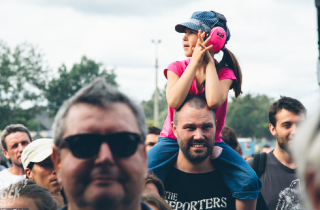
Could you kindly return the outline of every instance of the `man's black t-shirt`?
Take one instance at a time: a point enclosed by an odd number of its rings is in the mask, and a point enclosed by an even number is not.
[[[266,157],[266,161],[265,170],[264,174],[260,178],[263,185],[260,191],[265,201],[268,206],[269,210],[284,210],[299,209],[303,209],[299,190],[300,186],[300,180],[298,179],[294,169],[289,168],[281,163],[274,155],[272,150],[272,152],[268,153]],[[248,164],[252,167],[253,165],[253,159],[249,159]]]
[[[167,176],[164,182],[166,193],[165,198],[169,204],[173,209],[180,210],[195,210],[218,209],[235,210],[235,199],[232,195],[230,189],[225,185],[222,177],[220,172],[216,169],[212,172],[197,174],[186,173],[177,169],[174,167],[172,167]]]

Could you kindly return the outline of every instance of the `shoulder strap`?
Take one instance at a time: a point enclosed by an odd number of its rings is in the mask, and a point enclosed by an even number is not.
[[[256,173],[259,179],[265,171],[266,159],[266,153],[262,153],[260,154],[255,154],[253,158],[253,167],[252,167]]]

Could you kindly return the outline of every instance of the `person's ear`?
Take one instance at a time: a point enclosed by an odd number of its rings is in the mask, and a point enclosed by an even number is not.
[[[10,159],[10,157],[8,153],[5,149],[3,149],[3,153],[6,158],[9,159]]]
[[[172,120],[171,125],[171,127],[173,132],[176,137],[178,137],[177,134],[177,130],[176,126]]]
[[[51,154],[51,159],[53,163],[55,170],[57,174],[58,181],[61,183],[60,171],[61,165],[61,161],[59,152],[60,152],[58,147],[56,146],[54,146],[53,149],[52,156]]]
[[[25,170],[25,175],[30,179],[34,180],[33,174],[31,169],[27,168]]]
[[[269,125],[269,129],[272,135],[275,136],[277,135],[275,128],[270,122]]]

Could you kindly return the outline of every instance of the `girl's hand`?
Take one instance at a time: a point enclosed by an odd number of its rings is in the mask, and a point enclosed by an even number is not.
[[[192,60],[194,60],[198,65],[201,64],[206,53],[210,53],[209,52],[208,50],[212,48],[212,45],[211,45],[208,47],[206,46],[209,40],[210,40],[210,36],[206,41],[203,41],[203,39],[205,35],[205,32],[201,33],[201,30],[199,30],[198,33],[198,39],[195,47],[192,48],[193,52],[192,56]]]
[[[206,63],[207,65],[209,62],[213,62],[214,65],[214,53],[211,53],[208,49],[205,53],[204,60]],[[198,36],[200,39],[200,44],[203,49],[204,49],[207,47],[203,45],[205,44],[203,43],[206,43],[207,44],[211,37],[209,36],[206,40],[206,42],[203,41],[204,36]],[[213,46],[211,45],[210,45],[211,47]]]

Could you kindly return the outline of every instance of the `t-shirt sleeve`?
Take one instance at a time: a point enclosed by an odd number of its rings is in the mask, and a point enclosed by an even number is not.
[[[219,82],[220,80],[229,79],[233,80],[233,82],[231,86],[230,85],[230,89],[232,89],[237,81],[237,79],[232,69],[228,68],[222,68],[218,73]]]
[[[169,66],[165,69],[164,70],[164,75],[167,79],[167,72],[168,70],[173,72],[180,77],[181,77],[181,76],[183,73],[185,69],[185,68],[182,61],[176,61],[172,63],[168,65]]]
[[[235,80],[233,81],[237,81],[237,79],[232,69],[228,68],[223,68],[218,72],[218,76],[219,80],[230,79]]]
[[[252,167],[253,167],[253,158],[252,158],[248,160],[247,159],[247,163]]]

